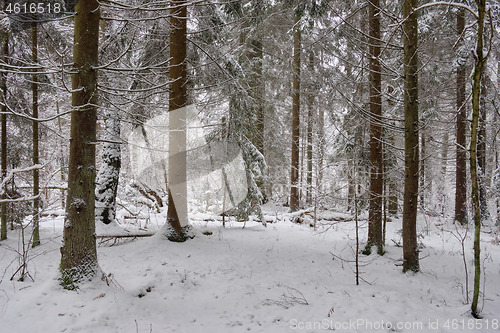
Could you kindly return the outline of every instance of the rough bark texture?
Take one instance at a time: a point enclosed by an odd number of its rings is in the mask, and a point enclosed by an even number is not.
[[[495,199],[497,216],[495,225],[500,227],[500,166],[499,145],[498,141],[494,140],[496,144],[494,148],[495,148],[495,174],[494,178],[496,193],[496,201]],[[497,87],[500,87],[500,49],[497,52]],[[494,128],[500,128],[500,114],[497,112],[494,113],[495,124]],[[497,96],[500,96],[500,92],[497,91]]]
[[[370,87],[370,180],[369,207],[369,221],[368,240],[365,252],[370,252],[371,246],[376,245],[379,254],[383,254],[382,211],[383,187],[383,157],[381,116],[382,112],[381,87],[380,47],[380,4],[379,0],[370,0],[368,5],[369,9],[369,35],[370,69],[369,73]]]
[[[187,106],[187,74],[186,67],[187,41],[186,37],[187,29],[187,6],[186,1],[172,1],[172,11],[170,21],[171,26],[170,39],[170,65],[169,70],[170,86],[169,113],[176,110]],[[167,232],[167,238],[172,241],[185,241],[187,238],[188,227],[182,224],[176,208],[171,190],[169,185],[168,194],[168,199],[167,222],[170,228]],[[176,147],[173,147],[172,133],[170,133],[169,162],[169,183],[174,182],[182,187],[181,183],[184,178],[184,186],[186,186],[186,156],[185,151],[177,154],[172,154]],[[182,140],[180,136],[184,135],[184,143],[186,132],[181,133],[176,133],[177,139]],[[172,179],[173,170],[174,166],[177,180]],[[172,117],[170,113],[170,126],[173,127]]]
[[[120,120],[117,112],[114,113],[109,110],[104,111],[105,123],[105,139],[110,141],[104,143],[102,151],[102,164],[97,176],[96,189],[96,218],[105,224],[109,224],[115,220],[116,214],[116,198],[118,187],[121,162],[121,151],[120,144],[114,142],[120,141]]]
[[[254,137],[254,144],[261,153],[264,153],[264,93],[265,95],[263,76],[262,78],[263,68],[263,49],[262,38],[252,38],[250,42],[251,52],[250,60],[252,65],[251,94],[255,108],[256,116],[256,123],[255,125],[256,129]]]
[[[312,205],[312,196],[313,188],[312,184],[313,176],[313,133],[314,111],[314,98],[315,92],[312,83],[309,93],[308,91],[307,100],[308,113],[307,116],[307,145],[306,150],[307,158],[306,195],[306,201],[308,205]],[[314,55],[313,51],[309,51],[309,74],[312,78],[314,75]]]
[[[418,26],[417,15],[413,10],[418,4],[418,0],[405,0],[403,6],[403,16],[405,20],[403,27],[404,43],[404,70],[405,84],[404,99],[405,121],[405,170],[404,193],[403,222],[403,272],[411,271],[415,272],[419,272],[419,254],[417,241],[416,226],[418,202],[419,176],[419,140],[418,87]]]
[[[481,80],[480,107],[480,117],[478,131],[477,154],[479,190],[480,205],[482,218],[483,220],[487,220],[489,215],[487,204],[487,177],[486,173],[487,169],[486,157],[487,151],[486,147],[487,137],[486,129],[487,113],[486,102],[487,92],[486,87],[487,75],[483,72]]]
[[[348,182],[348,190],[347,207],[347,211],[354,211],[354,206],[355,202],[354,201],[354,197],[356,194],[356,186],[354,182],[355,176],[357,172],[357,167],[355,167],[355,162],[354,164],[353,158],[349,158],[347,162],[347,166],[348,174],[347,172]]]
[[[293,103],[292,110],[292,139],[291,162],[291,178],[290,207],[291,211],[297,211],[299,208],[299,191],[298,187],[299,175],[299,158],[300,122],[300,78],[301,56],[301,31],[299,27],[300,15],[296,12],[294,21],[293,48],[293,64],[292,103]]]
[[[255,56],[253,73],[254,71],[255,89],[254,87],[255,95],[255,101],[257,104],[257,139],[255,146],[263,155],[265,151],[265,110],[264,106],[265,96],[265,81],[263,75],[263,39],[261,34],[251,40],[252,49]],[[260,0],[257,0],[252,4],[255,9],[255,20],[260,23],[263,9],[263,5]]]
[[[250,39],[250,52],[249,59],[252,67],[250,85],[250,93],[253,102],[255,117],[255,127],[252,137],[252,142],[259,152],[264,155],[265,151],[265,131],[265,111],[264,107],[265,93],[265,85],[263,77],[263,44],[261,35]],[[260,175],[254,179],[260,191],[266,195],[265,175],[261,176]],[[259,5],[255,5],[257,11],[254,15],[260,15],[259,9]]]
[[[486,59],[483,55],[483,36],[486,0],[476,0],[478,11],[477,34],[476,55],[473,77],[472,100],[472,116],[471,133],[470,156],[470,168],[472,187],[471,192],[475,231],[474,240],[474,264],[475,268],[474,283],[473,300],[471,306],[471,314],[476,318],[480,317],[477,306],[478,304],[480,289],[481,264],[480,255],[480,233],[482,218],[480,203],[480,196],[478,168],[477,162],[478,158],[477,153],[480,110],[481,81],[486,61]]]
[[[466,111],[467,109],[465,104],[466,84],[466,68],[465,64],[459,64],[457,68],[456,81],[456,101],[457,107],[456,130],[456,182],[455,199],[455,221],[463,225],[467,223],[467,216],[466,197],[467,193],[466,168],[466,161],[467,157],[465,146],[466,148]],[[464,10],[459,10],[457,18],[457,33],[462,36],[465,26],[465,15]]]
[[[32,246],[34,247],[40,245],[39,230],[39,200],[37,197],[33,202],[33,241]],[[38,121],[34,120],[32,126],[33,156],[33,164],[35,165],[39,163],[39,144],[38,125]],[[32,114],[33,118],[38,118],[38,76],[36,73],[32,75]],[[37,22],[32,22],[32,60],[35,65],[38,61],[38,26]],[[39,195],[39,169],[33,169],[33,196],[36,197]],[[34,69],[35,73],[38,70]]]
[[[425,124],[420,130],[420,162],[419,170],[420,168],[419,183],[419,189],[420,187],[419,196],[420,206],[422,210],[425,210],[425,184],[426,162],[426,154],[427,156],[426,147],[426,141]]]
[[[98,271],[97,260],[95,230],[95,194],[94,190],[95,176],[95,155],[97,98],[97,78],[98,48],[100,11],[97,0],[77,1],[75,8],[74,38],[73,59],[75,72],[72,76],[72,101],[70,151],[68,174],[68,192],[66,206],[66,217],[64,227],[64,241],[61,251],[61,259],[62,285],[68,289],[75,289],[82,280],[93,277]]]
[[[318,115],[318,143],[317,141],[318,148],[318,152],[317,161],[318,159],[317,167],[316,192],[316,198],[322,195],[323,191],[323,169],[325,153],[325,146],[326,142],[325,137],[325,111],[320,98],[318,101],[319,114]],[[321,67],[323,64],[323,50],[321,50],[321,58],[320,56]]]
[[[2,179],[6,178],[7,172],[7,104],[6,106],[7,98],[7,73],[1,73],[1,79],[0,83],[1,85],[2,97],[3,103],[1,107],[2,112],[1,117],[1,171]],[[1,215],[0,217],[1,223],[0,240],[5,240],[7,237],[7,225],[8,211],[7,213],[8,205],[5,201],[0,204],[1,210]],[[8,60],[9,46],[8,48],[9,38],[8,33],[3,34],[3,55],[2,55],[4,64],[7,64]],[[7,198],[4,193],[1,197],[3,199]],[[3,190],[5,194],[5,189],[0,189]],[[4,7],[6,3],[4,0]]]
[[[443,141],[442,148],[442,152],[441,161],[442,161],[441,172],[442,180],[447,178],[448,151],[449,145],[448,146],[449,139],[449,135],[447,131],[443,136],[442,143]],[[444,182],[438,186],[439,199],[441,203],[441,213],[443,217],[445,214],[448,209],[446,202],[447,195]],[[432,192],[432,180],[430,180],[426,188],[431,194]]]
[[[398,191],[396,182],[395,178],[392,174],[392,172],[389,172],[384,175],[388,184],[388,208],[387,210],[389,214],[394,215],[398,213]],[[392,170],[397,163],[397,159],[391,151],[391,147],[394,147],[395,141],[394,135],[391,133],[387,138],[388,146],[387,144],[385,149],[387,157],[384,160],[386,164],[385,170],[389,170],[389,166]],[[388,86],[388,95],[389,93],[388,104],[389,108],[393,108],[395,103],[393,97],[390,95],[394,93],[394,89],[392,86]],[[394,122],[392,124],[394,127]]]

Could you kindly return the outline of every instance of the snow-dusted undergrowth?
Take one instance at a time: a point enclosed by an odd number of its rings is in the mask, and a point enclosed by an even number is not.
[[[320,332],[332,329],[342,332],[442,332],[499,331],[500,295],[500,246],[494,244],[494,234],[483,234],[483,253],[486,274],[485,283],[484,319],[477,322],[470,317],[464,294],[465,275],[460,242],[454,237],[455,227],[438,217],[421,218],[419,228],[422,234],[421,274],[401,274],[402,250],[396,245],[402,240],[398,232],[402,223],[399,218],[387,224],[387,252],[385,256],[360,256],[363,281],[356,287],[353,270],[354,222],[344,220],[348,215],[323,212],[317,230],[310,228],[307,223],[300,225],[291,223],[287,214],[268,208],[266,218],[276,220],[266,228],[255,222],[230,222],[224,230],[220,223],[205,221],[201,215],[193,222],[198,232],[195,238],[184,243],[171,243],[158,236],[122,241],[112,246],[113,241],[103,243],[98,249],[100,266],[108,275],[110,286],[98,279],[84,285],[76,292],[63,290],[58,283],[59,248],[62,230],[62,218],[47,218],[41,222],[42,246],[31,250],[28,269],[34,281],[17,282],[8,280],[18,266],[17,256],[18,240],[16,232],[11,232],[7,241],[0,244],[1,279],[0,286],[0,332],[227,332]],[[472,244],[469,238],[466,245],[468,268],[472,271]],[[98,234],[115,234],[123,229],[103,229],[99,227]],[[362,220],[360,234],[366,236],[366,221]],[[149,227],[153,229],[159,226],[150,222]]]

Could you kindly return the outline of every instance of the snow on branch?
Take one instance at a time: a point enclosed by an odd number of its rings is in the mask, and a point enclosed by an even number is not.
[[[478,15],[474,10],[473,8],[464,4],[451,1],[435,1],[437,2],[433,2],[422,5],[414,9],[414,13],[422,9],[435,6],[449,6],[458,7],[464,9],[468,11],[477,19],[478,19]]]
[[[22,197],[13,199],[0,199],[0,203],[9,203],[20,202],[33,201],[40,198],[40,194],[38,194],[38,195],[26,197]]]
[[[0,195],[4,195],[5,193],[5,188],[7,184],[11,181],[16,173],[29,172],[34,170],[41,169],[43,166],[40,164],[36,164],[26,168],[20,168],[12,169],[2,181],[0,185]],[[10,199],[0,200],[0,202],[6,202],[23,201],[27,201],[32,200],[37,198],[35,197],[31,197],[24,200],[20,200],[23,198],[14,199]]]

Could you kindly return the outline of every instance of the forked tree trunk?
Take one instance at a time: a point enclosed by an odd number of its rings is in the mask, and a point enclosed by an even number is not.
[[[369,7],[369,35],[370,69],[369,73],[370,87],[370,180],[369,207],[369,221],[368,240],[365,253],[370,253],[373,245],[377,246],[378,253],[383,255],[383,241],[382,218],[383,180],[383,158],[382,135],[382,121],[381,117],[382,113],[381,85],[380,46],[381,41],[380,24],[380,0],[370,0],[368,5]]]
[[[295,12],[294,29],[293,40],[294,44],[293,49],[293,60],[292,69],[293,73],[292,94],[292,139],[291,162],[291,174],[290,209],[292,212],[299,210],[299,191],[298,187],[299,175],[299,159],[300,123],[300,78],[301,56],[301,31],[299,26],[300,18],[300,14]]]
[[[475,54],[476,58],[473,76],[472,99],[472,115],[471,134],[470,155],[471,191],[472,203],[474,219],[475,232],[474,237],[474,264],[475,268],[474,283],[473,300],[471,306],[471,313],[473,317],[478,318],[480,317],[477,306],[478,304],[480,289],[481,266],[480,253],[480,232],[482,219],[482,215],[480,203],[480,196],[478,168],[477,161],[478,163],[478,136],[480,117],[480,107],[481,85],[483,72],[485,67],[486,59],[483,54],[483,41],[484,25],[486,5],[486,0],[475,0],[478,8],[477,33],[477,38]]]
[[[72,101],[70,151],[68,171],[68,191],[66,205],[66,216],[64,226],[63,245],[61,249],[61,260],[62,286],[67,289],[75,289],[82,280],[92,278],[98,272],[95,231],[95,153],[97,109],[97,77],[99,26],[100,15],[99,4],[97,0],[77,1],[75,8],[73,61],[74,65],[74,74],[72,74]]]
[[[418,0],[405,0],[403,6],[403,16],[405,20],[403,27],[404,43],[404,70],[405,82],[404,99],[405,121],[405,170],[404,193],[403,222],[403,272],[411,271],[415,272],[419,272],[419,254],[417,241],[416,226],[418,202],[419,178],[419,123],[418,100],[418,26],[417,14],[414,11],[418,4]]]

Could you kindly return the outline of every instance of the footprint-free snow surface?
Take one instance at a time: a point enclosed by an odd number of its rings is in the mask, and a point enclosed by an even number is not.
[[[62,290],[58,280],[59,249],[62,237],[62,217],[45,218],[41,224],[42,245],[28,252],[27,275],[23,282],[18,281],[19,273],[11,277],[20,265],[18,252],[22,252],[21,230],[10,231],[8,240],[0,243],[0,332],[33,333],[74,332],[119,333],[148,332],[325,332],[331,330],[342,332],[500,332],[500,247],[495,232],[482,233],[482,254],[484,269],[481,283],[484,292],[479,301],[484,319],[476,320],[470,316],[470,305],[466,303],[466,277],[460,237],[466,231],[439,217],[423,217],[418,227],[421,244],[421,272],[402,274],[401,221],[398,217],[387,223],[386,255],[359,255],[360,283],[355,284],[355,223],[349,215],[325,211],[319,214],[316,230],[308,225],[313,222],[309,214],[304,214],[304,224],[291,223],[295,216],[275,210],[266,212],[266,219],[274,221],[265,227],[258,223],[229,221],[224,229],[221,223],[202,217],[192,219],[197,236],[183,243],[171,243],[159,235],[130,239],[98,239],[99,264],[107,279],[98,278],[82,285],[75,291]],[[468,272],[470,299],[472,295],[473,273],[471,229],[465,239],[465,256]],[[360,217],[360,246],[364,245],[367,232],[366,220]],[[97,234],[116,234],[124,228],[106,229],[99,226]],[[149,224],[149,230],[160,227]]]

